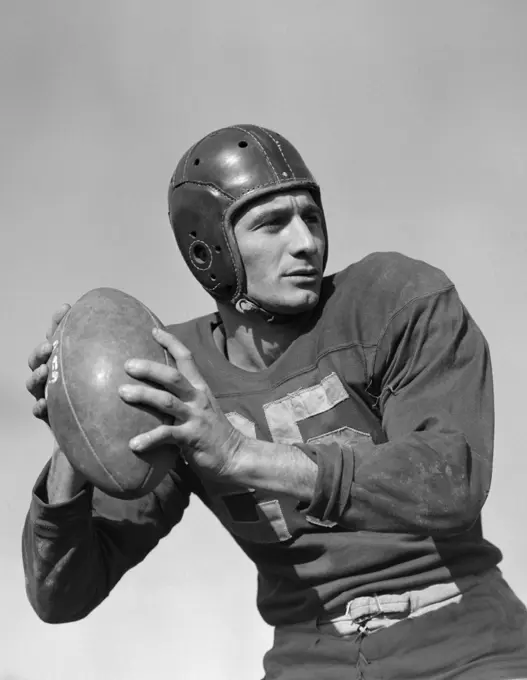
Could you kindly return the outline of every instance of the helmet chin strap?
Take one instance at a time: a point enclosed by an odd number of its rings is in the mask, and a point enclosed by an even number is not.
[[[242,314],[258,316],[266,321],[266,323],[276,325],[282,325],[291,324],[296,321],[296,315],[288,315],[269,312],[253,300],[247,296],[242,296],[235,303],[235,309]]]

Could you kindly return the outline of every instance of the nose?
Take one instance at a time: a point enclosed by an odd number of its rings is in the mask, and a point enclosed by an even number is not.
[[[291,231],[292,254],[296,256],[303,253],[313,256],[317,253],[319,248],[320,236],[318,233],[314,233],[306,223],[300,216],[296,215],[290,223]]]

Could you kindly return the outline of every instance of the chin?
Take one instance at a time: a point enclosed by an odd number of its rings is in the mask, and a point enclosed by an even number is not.
[[[282,299],[280,304],[273,309],[276,313],[283,314],[298,315],[314,309],[318,302],[320,296],[318,292],[312,291],[298,291],[299,294],[293,296],[287,296],[287,301]]]

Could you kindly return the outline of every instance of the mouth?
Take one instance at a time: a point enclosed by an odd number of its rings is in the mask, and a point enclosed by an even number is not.
[[[301,269],[294,270],[286,274],[287,277],[300,278],[309,278],[311,279],[319,277],[319,270],[312,268],[299,268]]]

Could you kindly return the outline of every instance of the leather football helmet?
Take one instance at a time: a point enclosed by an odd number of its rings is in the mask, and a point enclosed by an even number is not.
[[[245,271],[234,235],[232,220],[234,213],[250,202],[264,195],[288,190],[307,189],[323,212],[320,188],[299,153],[289,141],[274,131],[255,125],[232,125],[212,132],[193,145],[182,157],[170,181],[168,197],[170,222],[180,250],[192,273],[209,294],[219,301],[232,304],[242,313],[255,312],[264,316],[268,322],[279,321],[278,315],[268,312],[248,297]],[[323,227],[326,244],[324,267],[327,260],[327,230],[323,215]]]

